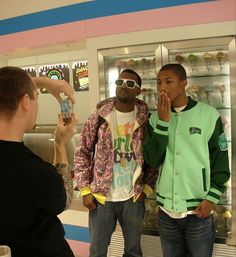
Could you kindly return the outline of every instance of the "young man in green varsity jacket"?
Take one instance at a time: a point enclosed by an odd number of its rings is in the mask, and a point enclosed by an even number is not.
[[[216,109],[208,105],[194,100],[186,96],[185,89],[187,82],[186,70],[179,64],[167,64],[160,69],[158,76],[158,89],[160,93],[157,106],[157,112],[152,114],[150,118],[149,134],[145,140],[143,149],[144,153],[144,157],[150,166],[159,167],[159,176],[157,182],[157,202],[160,206],[159,216],[160,234],[164,257],[183,257],[187,256],[196,257],[211,257],[214,242],[215,232],[214,226],[211,214],[214,206],[219,200],[225,189],[225,184],[228,180],[230,176],[227,146],[227,141],[223,131],[223,128],[220,116]]]

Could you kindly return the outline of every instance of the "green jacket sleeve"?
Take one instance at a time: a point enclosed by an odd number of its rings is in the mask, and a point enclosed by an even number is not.
[[[168,131],[169,123],[159,120],[158,119],[156,114],[153,114],[150,118],[149,124],[148,127],[148,132],[145,138],[143,148],[143,152],[145,161],[152,167],[156,167],[158,168],[163,162],[165,157],[166,149],[168,142]]]
[[[206,199],[215,203],[218,203],[221,195],[222,195],[225,189],[225,184],[229,179],[230,175],[228,155],[227,142],[223,129],[223,124],[222,126],[221,118],[219,117],[216,123],[214,131],[208,143],[211,168],[211,187],[207,196]]]

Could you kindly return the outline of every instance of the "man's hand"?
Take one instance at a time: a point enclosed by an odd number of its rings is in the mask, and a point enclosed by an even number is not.
[[[211,213],[213,209],[214,205],[214,203],[207,200],[203,200],[197,207],[193,212],[199,217],[203,218],[207,218]]]
[[[45,77],[34,77],[36,78],[32,78],[38,88],[46,88],[49,93],[51,93],[60,103],[61,98],[60,94],[63,93],[71,100],[74,105],[75,103],[75,93],[74,89],[69,83],[64,80],[56,80]]]
[[[83,205],[89,209],[90,211],[95,210],[97,206],[95,202],[95,198],[92,193],[85,195],[81,198],[83,198]]]
[[[60,113],[58,116],[58,118],[56,130],[55,129],[54,135],[55,143],[62,144],[66,144],[73,135],[77,132],[76,125],[77,121],[78,121],[74,114],[72,113],[70,120],[65,124],[61,115]]]
[[[139,196],[137,200],[137,201],[141,201],[145,199],[146,199],[147,196],[143,191]]]
[[[163,121],[168,122],[170,121],[171,107],[170,99],[164,91],[163,91],[159,93],[161,94],[160,95],[158,99],[157,108],[157,112],[159,119]]]
[[[74,114],[72,114],[71,118],[69,123],[65,125],[62,118],[61,114],[58,115],[58,120],[56,129],[54,133],[54,163],[63,163],[68,164],[67,152],[66,148],[66,144],[77,131],[76,128],[77,119],[76,119]]]

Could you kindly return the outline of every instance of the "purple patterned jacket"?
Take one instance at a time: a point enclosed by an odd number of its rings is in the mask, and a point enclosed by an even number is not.
[[[88,187],[92,192],[106,196],[110,188],[112,182],[113,164],[113,156],[114,156],[112,144],[112,137],[111,130],[109,126],[109,115],[113,110],[116,99],[115,97],[113,98],[106,99],[97,104],[97,110],[89,118],[82,129],[79,144],[75,154],[73,170],[77,184],[78,189]],[[142,151],[142,144],[144,139],[149,113],[148,106],[143,101],[136,99],[135,105],[137,110],[136,115],[136,121],[139,125],[133,133],[132,140],[133,147],[137,161],[140,167],[143,167],[144,161]],[[148,185],[153,189],[154,189],[157,177],[157,170],[155,169],[149,168],[145,170],[141,169],[141,173],[134,184],[134,196],[137,197],[143,190],[144,184]],[[102,116],[105,120],[98,130],[98,121],[99,123],[98,115]],[[98,136],[94,160],[92,160],[93,152],[95,148],[96,140],[96,134],[98,131]]]

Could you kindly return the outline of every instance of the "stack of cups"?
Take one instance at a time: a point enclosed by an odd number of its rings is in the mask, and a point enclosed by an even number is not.
[[[5,245],[0,245],[0,257],[11,257],[11,251],[9,247]]]

